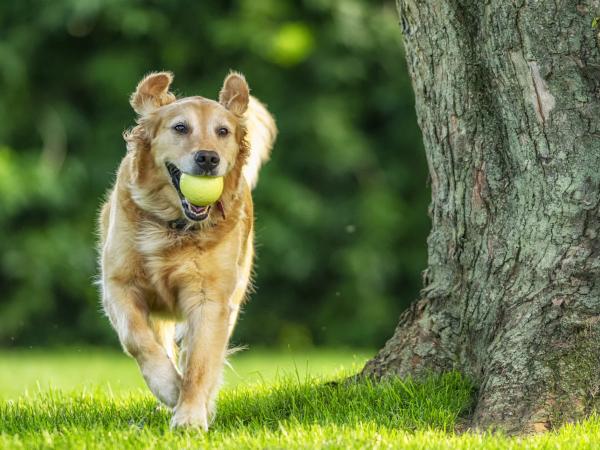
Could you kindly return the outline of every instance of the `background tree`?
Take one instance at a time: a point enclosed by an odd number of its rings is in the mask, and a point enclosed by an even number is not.
[[[428,262],[421,299],[402,315],[394,335],[363,372],[374,377],[395,374],[403,376],[457,369],[475,379],[479,389],[473,416],[475,426],[497,425],[509,431],[542,430],[569,420],[581,418],[597,407],[600,389],[600,215],[600,53],[591,21],[600,9],[598,1],[544,0],[536,1],[398,0],[398,9],[431,178],[432,198],[430,208],[432,228],[428,241]]]

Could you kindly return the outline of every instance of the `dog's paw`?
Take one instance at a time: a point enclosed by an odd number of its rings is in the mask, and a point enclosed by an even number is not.
[[[175,408],[179,398],[180,390],[180,385],[179,381],[174,383],[164,385],[157,389],[155,393],[157,398],[163,403],[170,408]]]
[[[157,399],[169,407],[174,409],[179,399],[181,381],[181,377],[169,360],[164,360],[157,363],[151,364],[147,364],[143,367],[142,372],[148,386]]]
[[[170,424],[172,428],[191,427],[198,428],[204,431],[208,431],[208,416],[206,408],[202,406],[189,407],[184,405],[180,405],[176,408]]]

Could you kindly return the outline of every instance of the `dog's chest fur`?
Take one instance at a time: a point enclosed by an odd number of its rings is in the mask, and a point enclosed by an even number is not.
[[[150,220],[141,222],[135,236],[135,246],[141,261],[144,286],[150,308],[155,312],[179,316],[185,305],[180,304],[178,295],[182,289],[196,291],[198,295],[209,297],[214,293],[232,294],[238,282],[238,278],[249,270],[246,265],[252,263],[247,259],[248,245],[252,243],[252,220],[246,213],[246,208],[241,208],[225,221],[197,230],[173,230]],[[251,197],[246,198],[251,202]]]

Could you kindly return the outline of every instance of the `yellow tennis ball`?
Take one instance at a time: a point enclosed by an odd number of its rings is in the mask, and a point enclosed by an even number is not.
[[[215,203],[220,197],[222,193],[224,184],[223,177],[197,176],[182,173],[180,180],[180,188],[181,192],[188,201],[194,205],[199,206],[206,206]]]

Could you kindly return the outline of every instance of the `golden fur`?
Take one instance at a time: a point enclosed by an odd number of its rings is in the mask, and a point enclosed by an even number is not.
[[[213,413],[228,341],[250,281],[253,253],[253,209],[251,189],[256,183],[260,166],[267,159],[276,135],[276,128],[272,117],[261,103],[249,95],[249,89],[242,74],[231,73],[225,80],[217,102],[201,97],[176,98],[169,90],[173,77],[169,72],[148,74],[139,84],[129,101],[138,115],[137,125],[125,134],[127,153],[120,164],[115,183],[100,214],[100,257],[102,304],[126,352],[136,359],[146,383],[156,397],[174,410],[172,426],[197,426],[206,430]],[[193,153],[199,149],[211,149],[220,155],[219,174],[226,178],[220,208],[211,207],[206,219],[196,223],[189,219],[184,229],[172,229],[170,222],[184,217],[181,200],[165,166],[168,161],[187,171],[193,163]],[[174,121],[183,121],[191,127],[189,133],[180,136],[172,130]],[[175,328],[177,322],[181,336],[180,352],[176,352]],[[226,127],[231,133],[224,138],[214,131],[219,127]]]

